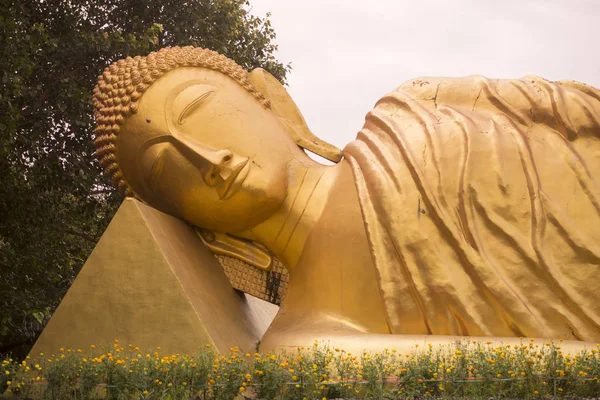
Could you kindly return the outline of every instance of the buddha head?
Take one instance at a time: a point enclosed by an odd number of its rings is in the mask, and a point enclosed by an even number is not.
[[[161,49],[144,57],[127,58],[110,65],[100,77],[94,92],[97,155],[106,171],[126,194],[137,198],[162,211],[181,218],[195,226],[209,231],[234,234],[246,230],[268,218],[280,207],[287,194],[289,162],[308,160],[301,147],[338,162],[342,154],[339,150],[315,137],[308,129],[299,111],[281,84],[263,69],[256,69],[249,73],[229,59],[212,51],[193,47]]]

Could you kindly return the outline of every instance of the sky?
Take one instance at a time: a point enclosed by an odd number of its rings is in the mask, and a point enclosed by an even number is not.
[[[283,63],[291,63],[293,69],[288,76],[288,90],[305,117],[309,127],[317,136],[341,148],[356,137],[363,124],[366,113],[371,110],[377,100],[406,81],[422,76],[459,77],[477,74],[492,78],[519,78],[526,75],[537,75],[550,80],[575,80],[600,87],[600,0],[317,0],[251,0],[253,14],[264,17],[268,11],[277,36],[275,42],[279,48],[275,56]]]

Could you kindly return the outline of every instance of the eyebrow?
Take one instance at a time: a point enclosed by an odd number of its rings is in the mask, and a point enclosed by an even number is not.
[[[187,117],[189,113],[197,108],[197,106],[207,99],[211,94],[215,92],[214,90],[209,90],[196,98],[185,107],[180,114],[177,120],[178,124],[182,124],[183,120]]]

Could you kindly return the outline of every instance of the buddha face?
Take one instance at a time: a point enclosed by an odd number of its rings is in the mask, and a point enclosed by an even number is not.
[[[196,226],[213,231],[231,233],[242,232],[267,219],[279,209],[287,194],[288,166],[291,160],[298,157],[301,152],[274,113],[264,108],[256,98],[233,80],[220,72],[194,67],[185,67],[169,72],[152,84],[140,99],[138,112],[127,119],[121,127],[117,143],[117,156],[125,178],[139,196],[155,208],[181,218]]]

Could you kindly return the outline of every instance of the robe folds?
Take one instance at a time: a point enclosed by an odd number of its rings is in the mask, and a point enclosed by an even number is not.
[[[369,114],[356,140],[345,146],[344,155],[352,167],[368,237],[391,334],[417,334],[547,337],[594,341],[600,340],[600,90],[577,82],[553,82],[529,76],[519,80],[494,80],[473,76],[465,78],[421,78],[407,82],[380,100]]]

